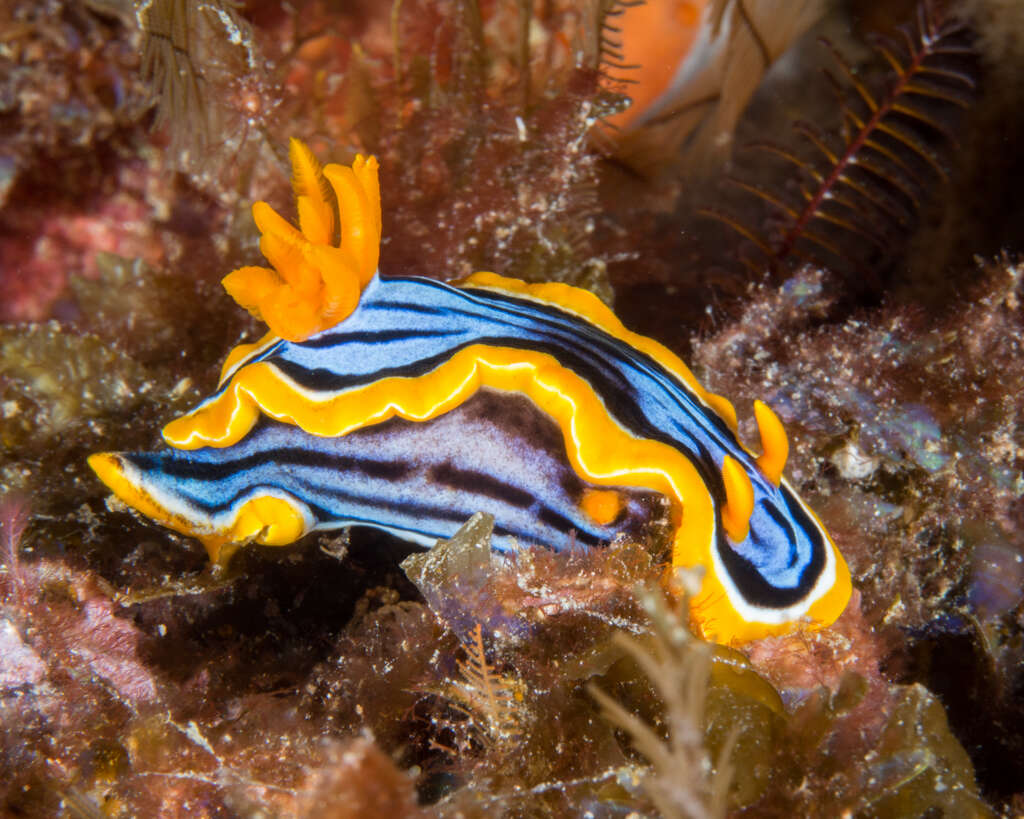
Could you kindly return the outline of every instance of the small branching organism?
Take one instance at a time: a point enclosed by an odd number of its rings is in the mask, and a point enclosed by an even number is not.
[[[607,81],[614,84],[628,85],[637,82],[629,73],[637,65],[627,62],[619,19],[630,9],[644,4],[644,0],[594,0],[594,16],[597,23],[593,30],[596,36],[593,49],[597,59],[595,61]]]
[[[442,692],[449,701],[453,709],[465,718],[462,722],[447,725],[455,732],[463,735],[457,745],[470,748],[475,744],[490,750],[507,746],[522,733],[522,706],[524,698],[521,682],[511,676],[500,673],[486,657],[482,626],[478,624],[461,643],[467,658],[456,661],[461,678],[449,682]],[[455,729],[470,727],[470,734]]]
[[[2,585],[4,602],[11,596],[16,596],[23,601],[23,585],[20,566],[20,542],[29,521],[29,510],[27,502],[22,498],[5,492],[0,498],[0,556],[3,560],[7,581]]]
[[[136,3],[136,16],[143,35],[141,75],[152,87],[157,108],[156,126],[169,125],[173,151],[187,161],[201,161],[208,149],[224,140],[234,144],[247,138],[246,125],[256,123],[263,112],[257,110],[258,88],[262,78],[261,64],[251,29],[230,0],[142,0]]]
[[[817,158],[809,160],[785,146],[762,141],[746,147],[769,154],[797,170],[800,201],[795,202],[756,183],[730,176],[726,181],[766,203],[772,213],[767,236],[720,209],[706,209],[701,212],[724,222],[756,246],[774,269],[782,267],[794,260],[853,264],[858,272],[882,270],[902,245],[896,236],[908,234],[935,180],[947,181],[939,152],[954,142],[950,127],[958,112],[971,106],[974,87],[971,71],[973,51],[964,25],[926,0],[918,6],[916,24],[899,28],[899,42],[879,38],[874,45],[879,59],[888,67],[889,83],[883,92],[873,91],[859,69],[850,64],[829,41],[822,39],[846,80],[845,85],[829,71],[825,72],[838,97],[842,121],[839,134],[829,134],[804,120],[793,123],[796,133],[813,147]],[[763,260],[744,259],[748,267],[763,269]]]
[[[705,745],[704,718],[713,653],[712,646],[697,639],[688,629],[685,620],[672,610],[658,589],[640,589],[637,597],[650,617],[652,642],[648,644],[621,632],[615,635],[616,642],[637,664],[653,685],[664,704],[663,723],[667,736],[592,683],[587,690],[598,703],[604,716],[629,736],[637,750],[649,761],[649,767],[641,776],[641,786],[661,816],[667,819],[710,819],[724,816],[732,769],[729,761],[737,734],[730,734],[720,752],[717,764],[713,765]],[[682,582],[692,595],[700,587],[693,574],[680,572]]]

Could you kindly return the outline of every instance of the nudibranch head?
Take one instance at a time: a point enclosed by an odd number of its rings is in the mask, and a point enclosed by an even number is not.
[[[307,148],[293,141],[291,149],[300,228],[295,229],[262,202],[253,207],[264,253],[274,269],[242,267],[224,280],[231,295],[270,324],[268,336],[230,352],[215,394],[164,428],[164,452],[94,454],[89,465],[123,501],[168,527],[203,540],[213,561],[226,562],[242,542],[284,546],[311,531],[370,525],[426,546],[451,535],[475,512],[488,511],[496,518],[492,546],[504,552],[530,542],[560,549],[603,544],[618,536],[642,538],[670,513],[673,566],[704,567],[704,584],[690,604],[694,622],[705,638],[735,643],[801,628],[820,628],[838,618],[851,593],[849,570],[821,523],[782,476],[789,448],[781,422],[765,404],[754,404],[763,453],[756,457],[736,439],[736,412],[727,399],[706,391],[678,357],[655,341],[627,330],[611,310],[589,292],[561,284],[533,284],[480,272],[454,286],[425,278],[375,276],[381,227],[376,162],[359,157],[350,169],[329,165],[321,172]]]

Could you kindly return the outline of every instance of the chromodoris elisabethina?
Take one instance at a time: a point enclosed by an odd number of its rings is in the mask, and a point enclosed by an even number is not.
[[[372,526],[425,546],[452,534],[477,510],[495,515],[493,547],[503,552],[524,544],[597,547],[619,536],[639,536],[655,515],[670,515],[673,565],[704,568],[703,586],[691,603],[692,619],[705,637],[727,643],[831,624],[844,609],[851,591],[849,569],[820,522],[782,475],[789,448],[783,426],[766,404],[754,403],[763,453],[756,457],[737,440],[735,411],[726,399],[706,391],[678,357],[655,341],[631,332],[592,293],[562,284],[530,284],[489,273],[476,273],[455,286],[417,277],[383,277],[376,273],[381,227],[376,161],[357,158],[352,167],[319,166],[305,145],[291,142],[299,229],[260,202],[252,209],[271,268],[243,267],[224,279],[229,294],[271,327],[263,339],[230,352],[217,390],[192,411],[164,427],[165,450],[153,453],[103,453],[90,457],[91,467],[120,499],[158,522],[203,541],[213,560],[224,564],[241,544],[287,545],[314,530]]]

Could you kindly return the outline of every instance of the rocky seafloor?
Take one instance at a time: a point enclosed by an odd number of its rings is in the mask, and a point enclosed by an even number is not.
[[[728,71],[647,125],[620,132],[607,123],[643,73],[616,60],[617,4],[552,2],[228,3],[8,0],[0,25],[0,815],[16,817],[781,816],[1012,816],[1024,813],[1024,330],[1020,142],[1024,132],[1024,16],[1013,2],[805,4],[805,25],[782,25],[781,2],[709,3],[728,23],[723,61],[762,60],[744,89]],[[561,555],[527,545],[511,560],[490,554],[486,515],[426,553],[367,531],[241,551],[224,574],[211,573],[202,546],[119,510],[84,463],[97,450],[155,448],[161,426],[212,390],[224,354],[262,329],[221,291],[221,276],[260,257],[249,205],[261,198],[291,216],[286,149],[292,135],[332,162],[371,152],[380,159],[384,223],[380,271],[453,279],[478,269],[585,286],[612,303],[630,328],[657,338],[684,356],[705,386],[737,403],[743,440],[756,440],[750,402],[759,397],[775,407],[793,443],[787,475],[825,522],[851,567],[856,591],[832,628],[714,649],[687,632],[684,601],[663,596],[664,545],[626,542]],[[825,211],[845,195],[854,208]]]

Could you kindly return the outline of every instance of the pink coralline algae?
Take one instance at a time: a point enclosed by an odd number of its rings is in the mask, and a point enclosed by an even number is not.
[[[28,209],[8,219],[7,230],[0,233],[0,321],[37,321],[51,316],[55,300],[65,294],[70,272],[95,279],[98,274],[97,253],[110,253],[156,265],[164,262],[164,250],[156,234],[152,212],[139,191],[133,189],[143,174],[133,173],[126,168],[119,186],[121,191],[86,211],[73,210],[69,205],[55,208],[49,203],[35,209]]]

